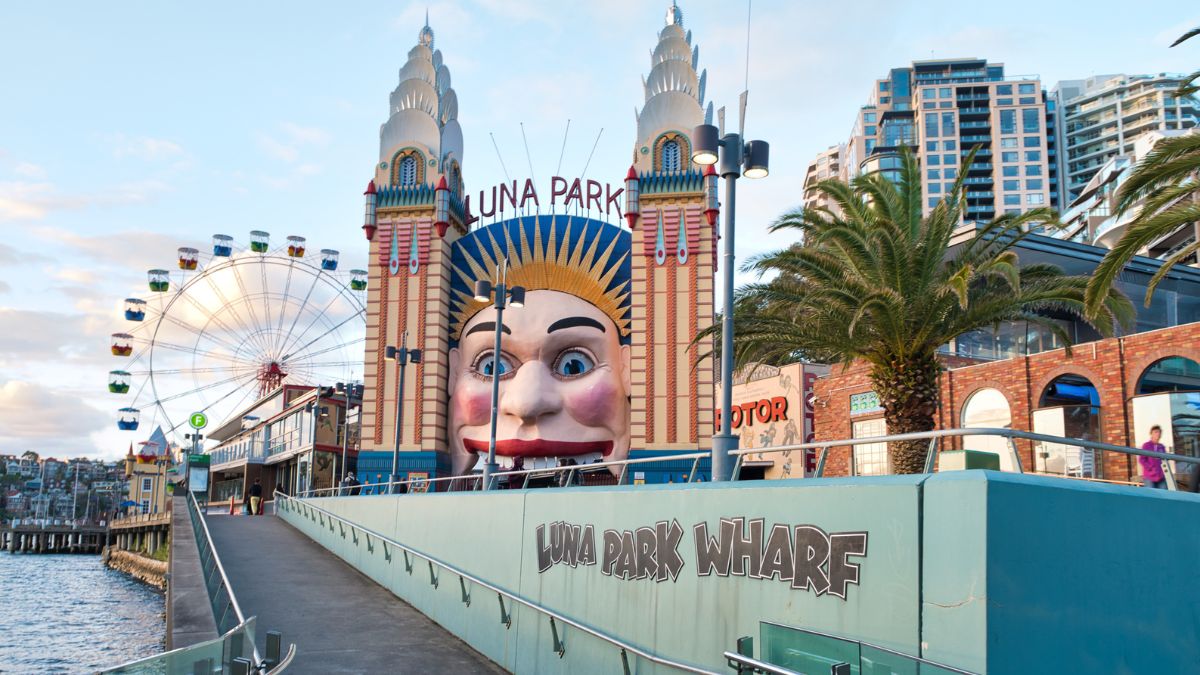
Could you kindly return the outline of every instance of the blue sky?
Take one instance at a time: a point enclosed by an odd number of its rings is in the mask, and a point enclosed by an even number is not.
[[[31,449],[61,456],[123,454],[131,437],[114,429],[114,398],[102,390],[113,359],[107,353],[108,334],[120,328],[120,299],[143,288],[146,268],[170,265],[177,245],[204,244],[215,231],[241,235],[255,228],[309,237],[310,246],[341,249],[346,266],[365,262],[361,194],[378,154],[378,126],[386,119],[387,98],[424,19],[425,3],[242,3],[6,3],[0,6],[0,415],[0,454]],[[1200,44],[1167,49],[1174,37],[1200,22],[1200,11],[1182,2],[1093,3],[1082,13],[1074,3],[758,2],[752,6],[748,134],[772,143],[772,176],[739,184],[739,257],[784,244],[764,236],[769,220],[798,202],[803,171],[814,152],[845,139],[874,79],[916,58],[974,56],[1005,63],[1009,74],[1038,74],[1049,89],[1057,80],[1120,72],[1192,71],[1200,65]],[[428,4],[429,17],[458,94],[465,139],[464,174],[469,190],[494,185],[504,177],[490,134],[513,177],[554,172],[568,118],[571,122],[561,173],[578,176],[603,128],[588,176],[616,183],[622,178],[633,149],[634,111],[667,3],[624,0],[590,3],[483,0]],[[692,0],[680,4],[708,71],[708,98],[733,108],[745,78],[746,4]],[[519,124],[529,137],[530,158],[525,157]]]

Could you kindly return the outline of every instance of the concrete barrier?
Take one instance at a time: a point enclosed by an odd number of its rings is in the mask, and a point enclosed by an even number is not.
[[[932,476],[828,479],[312,499],[312,503],[591,627],[663,657],[721,672],[728,670],[721,653],[742,636],[760,636],[761,622],[800,627],[867,642],[982,673],[1057,672],[1185,672],[1200,661],[1200,637],[1188,564],[1200,558],[1200,538],[1190,529],[1200,516],[1197,496],[1024,475],[966,470]],[[471,605],[464,605],[459,577],[412,559],[326,517],[280,511],[286,520],[501,665],[514,672],[621,671],[620,651],[596,638],[557,624],[566,654],[556,654],[550,621],[531,609],[507,607],[514,622],[505,628],[496,594],[466,583]],[[633,672],[674,672],[631,656]]]

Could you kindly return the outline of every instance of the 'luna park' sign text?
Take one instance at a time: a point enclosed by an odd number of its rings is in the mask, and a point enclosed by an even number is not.
[[[768,531],[764,519],[721,518],[715,532],[710,534],[706,521],[692,526],[697,577],[738,577],[785,582],[793,589],[810,591],[819,596],[828,594],[845,600],[849,584],[860,584],[860,564],[848,558],[867,556],[867,532],[826,532],[817,526],[773,524]],[[602,575],[624,580],[676,581],[686,564],[678,549],[686,533],[676,519],[630,530],[605,529],[598,548],[594,526],[555,522],[536,527],[536,550],[539,574],[556,565],[574,567],[599,565]]]
[[[618,217],[622,217],[620,198],[624,191],[623,187],[614,190],[612,185],[596,181],[577,178],[572,181],[555,175],[551,180],[548,206],[551,210],[560,205],[563,211],[574,206],[581,210],[603,212],[607,217],[615,210]],[[464,201],[466,225],[470,226],[482,217],[503,217],[507,207],[512,214],[530,208],[541,209],[542,202],[532,179],[526,179],[520,188],[517,180],[491,187],[490,191],[480,189],[477,202],[478,214],[472,211],[471,195],[467,195]]]

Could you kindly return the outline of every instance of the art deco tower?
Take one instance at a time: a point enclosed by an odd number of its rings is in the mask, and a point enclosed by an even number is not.
[[[462,183],[463,137],[457,118],[457,98],[441,53],[434,48],[434,34],[427,21],[399,74],[399,83],[390,96],[389,118],[380,128],[380,152],[373,179],[367,188],[364,232],[370,241],[368,310],[365,352],[365,390],[361,446],[366,450],[392,450],[395,437],[398,370],[395,363],[385,359],[386,345],[398,345],[406,332],[409,347],[423,350],[422,362],[406,367],[401,450],[427,452],[402,459],[403,470],[436,471],[439,457],[428,452],[445,448],[446,382],[448,343],[448,269],[450,243],[466,232],[462,215]]]
[[[699,50],[684,27],[682,11],[672,3],[652,55],[649,75],[643,79],[645,101],[637,116],[637,133],[630,179],[636,176],[640,199],[638,217],[628,219],[633,230],[632,261],[632,448],[648,450],[694,450],[711,448],[714,402],[714,367],[711,357],[698,362],[698,356],[711,351],[711,341],[689,349],[692,339],[713,322],[713,285],[716,268],[716,174],[705,175],[691,160],[691,131],[706,120],[704,105],[705,73],[698,73]]]

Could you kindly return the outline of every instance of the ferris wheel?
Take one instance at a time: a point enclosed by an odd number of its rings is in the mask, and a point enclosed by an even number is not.
[[[133,431],[146,422],[162,427],[168,436],[186,425],[192,413],[201,412],[219,424],[286,383],[308,386],[360,381],[362,372],[367,271],[339,269],[339,251],[323,248],[317,256],[310,255],[304,237],[288,236],[285,245],[272,248],[269,233],[255,230],[244,246],[225,233],[213,235],[211,252],[185,246],[178,248],[174,269],[152,269],[147,272],[148,294],[124,299],[124,329],[111,335],[110,353],[125,364],[109,372],[108,392],[127,399],[116,415],[119,430]]]

